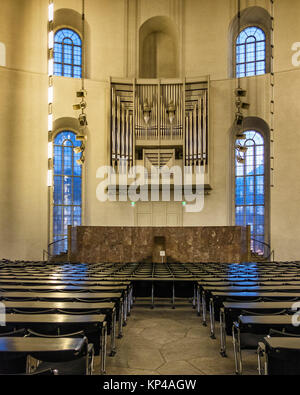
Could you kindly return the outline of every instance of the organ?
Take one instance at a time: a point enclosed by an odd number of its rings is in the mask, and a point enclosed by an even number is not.
[[[209,77],[194,79],[135,79],[131,80],[111,79],[110,84],[111,103],[110,124],[110,164],[118,175],[123,172],[130,173],[133,167],[137,165],[144,166],[150,172],[151,168],[162,169],[165,165],[169,168],[175,165],[181,167],[190,166],[194,175],[200,167],[205,171],[205,186],[208,190],[209,183]],[[192,182],[195,183],[195,176]]]

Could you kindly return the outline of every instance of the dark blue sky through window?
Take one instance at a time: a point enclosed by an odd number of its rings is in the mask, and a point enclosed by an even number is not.
[[[257,27],[248,27],[241,31],[237,39],[236,44],[236,77],[239,78],[245,77],[266,74],[266,38],[265,34],[263,30]]]
[[[58,134],[55,139],[53,147],[54,155],[54,172],[53,211],[53,242],[66,238],[68,234],[68,225],[78,226],[81,225],[82,190],[82,167],[75,162],[80,158],[81,154],[74,154],[74,148],[80,146],[81,142],[76,140],[76,133],[69,131],[65,131]],[[54,244],[54,254],[58,254],[67,250],[67,240]]]
[[[55,34],[54,45],[54,75],[59,76],[71,77],[76,78],[81,78],[82,74],[82,43],[79,35],[74,31],[70,29],[59,29]]]
[[[236,140],[236,145],[245,146],[248,148],[245,156],[245,163],[238,163],[237,158],[238,153],[236,149],[235,168],[235,217],[236,225],[243,226],[251,225],[251,237],[258,241],[252,241],[251,246],[253,251],[259,254],[264,254],[264,245],[262,244],[265,240],[265,160],[264,139],[262,135],[256,131],[245,131],[246,140]]]

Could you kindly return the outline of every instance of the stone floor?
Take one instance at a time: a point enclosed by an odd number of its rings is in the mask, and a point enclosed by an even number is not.
[[[234,374],[234,363],[232,341],[231,337],[227,337],[228,358],[222,358],[219,353],[219,328],[217,323],[216,332],[217,340],[212,340],[209,336],[209,327],[203,327],[201,320],[188,302],[183,300],[177,301],[175,311],[170,306],[169,301],[165,300],[156,301],[155,309],[150,309],[150,300],[142,299],[136,301],[127,325],[124,329],[124,337],[117,341],[117,354],[114,358],[107,356],[107,375],[211,375],[215,374],[228,375]],[[243,374],[257,374],[257,357],[254,351],[243,351]]]

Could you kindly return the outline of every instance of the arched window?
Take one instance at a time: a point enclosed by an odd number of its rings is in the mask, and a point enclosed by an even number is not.
[[[268,241],[267,232],[266,203],[266,169],[265,140],[263,135],[257,131],[253,130],[244,131],[245,139],[236,140],[235,151],[235,223],[239,226],[245,226],[250,225],[251,229],[251,250],[257,254],[264,256],[266,252],[264,243]],[[247,152],[243,152],[245,147]]]
[[[76,161],[80,158],[81,154],[74,153],[74,148],[80,146],[81,142],[76,140],[76,133],[69,131],[63,131],[56,135],[53,145],[53,175],[54,179],[53,206],[53,242],[57,242],[54,244],[53,253],[56,255],[67,250],[67,245],[68,225],[77,226],[81,226],[82,200],[82,167]],[[63,239],[65,240],[58,242]]]
[[[261,75],[266,73],[266,36],[264,32],[261,28],[254,26],[248,27],[241,31],[238,36],[236,42],[236,77],[239,78],[257,75]]]
[[[81,78],[82,74],[82,42],[80,36],[74,31],[70,29],[64,28],[59,30],[55,33],[54,46],[54,75],[61,76],[77,78]]]

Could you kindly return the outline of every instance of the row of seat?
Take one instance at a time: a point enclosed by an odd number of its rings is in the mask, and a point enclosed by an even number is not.
[[[300,374],[300,331],[297,319],[300,306],[300,262],[275,263],[246,264],[236,265],[209,265],[203,266],[203,271],[197,287],[197,313],[202,316],[203,326],[207,325],[207,310],[209,310],[210,334],[211,338],[216,339],[215,326],[216,319],[220,322],[220,354],[226,358],[226,336],[232,336],[235,364],[235,372],[241,375],[243,371],[242,349],[256,349],[258,354],[258,370],[260,374]],[[264,363],[261,362],[264,356]]]
[[[133,302],[133,283],[151,284],[152,306],[154,306],[154,283],[171,284],[173,307],[175,307],[175,285],[186,282],[190,290],[194,289],[193,304],[203,321],[203,325],[207,325],[207,311],[209,315],[210,333],[211,338],[216,338],[216,320],[220,321],[220,354],[226,357],[226,335],[232,335],[235,359],[235,371],[239,374],[243,372],[242,359],[242,348],[258,348],[259,363],[258,368],[259,372],[276,373],[274,366],[270,366],[271,354],[277,355],[275,359],[278,367],[278,355],[285,355],[281,350],[294,345],[290,351],[297,354],[300,340],[296,337],[300,333],[293,319],[297,308],[295,304],[300,300],[300,262],[274,262],[235,264],[210,264],[192,263],[184,264],[112,263],[94,264],[48,264],[37,262],[18,262],[0,261],[0,300],[4,301],[9,314],[8,323],[16,330],[24,326],[35,333],[44,332],[44,336],[60,336],[70,334],[70,328],[82,329],[89,345],[93,344],[94,353],[101,352],[101,373],[105,373],[106,335],[110,334],[111,356],[115,354],[116,321],[118,321],[118,335],[122,337],[122,328],[126,321]],[[300,371],[300,364],[293,363],[290,372]],[[265,364],[262,363],[262,357],[268,354]],[[51,333],[45,333],[45,329],[51,327]],[[32,358],[32,352],[27,354]]]
[[[114,356],[116,352],[116,338],[123,337],[123,327],[126,323],[133,304],[132,286],[130,281],[116,281],[105,276],[101,276],[101,272],[90,281],[90,277],[86,276],[87,269],[86,265],[49,265],[32,262],[14,262],[2,261],[0,265],[0,300],[5,308],[5,326],[0,328],[0,373],[26,373],[92,374],[95,354],[100,356],[100,374],[104,374],[106,369],[107,336],[110,336],[110,355]],[[33,359],[39,363],[32,364]]]

